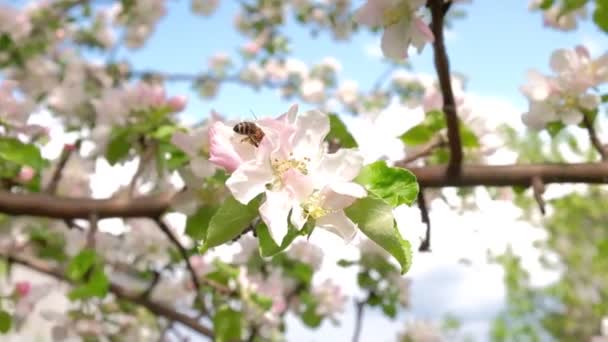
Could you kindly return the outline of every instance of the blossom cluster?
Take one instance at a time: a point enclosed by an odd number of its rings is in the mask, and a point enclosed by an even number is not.
[[[544,129],[548,123],[559,122],[568,125],[577,124],[581,122],[584,116],[597,109],[601,102],[601,98],[596,89],[608,81],[608,52],[597,58],[592,58],[588,49],[583,46],[578,46],[573,49],[560,49],[554,52],[550,59],[550,66],[554,75],[548,76],[534,70],[529,71],[527,83],[520,88],[522,92],[529,100],[529,109],[522,117],[524,123],[534,129]]]
[[[343,209],[351,205],[355,200],[366,196],[366,191],[361,185],[351,182],[358,174],[363,162],[362,157],[354,150],[343,149],[333,154],[328,153],[324,140],[329,131],[329,120],[327,115],[318,111],[299,113],[297,106],[292,106],[288,112],[275,119],[264,119],[256,121],[254,125],[263,131],[263,140],[252,143],[251,137],[237,133],[235,129],[221,122],[216,122],[211,128],[209,133],[211,162],[231,173],[225,184],[236,199],[243,204],[247,204],[259,195],[264,193],[264,199],[259,209],[260,216],[267,225],[274,240],[280,245],[291,226],[298,230],[302,229],[308,220],[312,219],[318,227],[328,230],[350,241],[356,233],[356,225],[344,214]]]

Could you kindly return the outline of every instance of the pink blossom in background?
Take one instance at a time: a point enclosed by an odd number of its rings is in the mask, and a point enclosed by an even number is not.
[[[172,109],[175,112],[180,112],[184,110],[186,106],[188,101],[188,97],[181,95],[180,95],[169,98],[167,102],[168,107]]]
[[[20,281],[16,283],[15,288],[16,293],[21,297],[25,297],[26,296],[30,293],[31,287],[31,283],[28,281]]]
[[[19,181],[26,183],[33,179],[35,175],[35,170],[29,166],[25,166],[21,168],[21,169],[18,176]]]

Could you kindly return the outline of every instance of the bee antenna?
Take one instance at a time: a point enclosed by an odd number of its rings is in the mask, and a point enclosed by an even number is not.
[[[250,111],[256,121],[258,120],[258,119],[254,112],[252,112],[254,111],[250,109]]]

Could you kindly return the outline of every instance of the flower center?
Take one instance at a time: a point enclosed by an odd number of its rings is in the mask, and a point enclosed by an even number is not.
[[[271,162],[271,166],[275,177],[272,183],[272,188],[280,188],[284,185],[283,182],[283,177],[286,172],[292,169],[298,171],[304,175],[308,175],[308,164],[310,161],[310,159],[306,157],[302,160],[298,160],[294,158],[290,158],[285,160],[281,160],[275,157]]]
[[[325,208],[321,205],[325,202],[325,197],[321,195],[320,191],[316,191],[307,198],[301,205],[302,209],[304,210],[305,214],[315,219],[325,216],[333,211]]]
[[[308,175],[308,170],[307,165],[305,161],[309,161],[306,157],[304,161],[302,161],[291,158],[286,160],[280,160],[276,158],[272,162],[272,167],[274,172],[277,177],[281,178],[288,170],[293,169],[298,171],[304,175]]]
[[[386,9],[383,14],[384,21],[383,22],[385,28],[395,24],[405,17],[405,18],[409,18],[411,10],[408,1],[400,1],[399,3],[393,6]]]

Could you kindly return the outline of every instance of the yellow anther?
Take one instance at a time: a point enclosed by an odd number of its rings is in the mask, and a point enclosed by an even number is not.
[[[324,196],[321,195],[320,192],[316,191],[305,200],[301,205],[301,206],[304,211],[306,215],[312,217],[313,219],[317,219],[327,215],[328,214],[334,212],[333,210],[327,209],[322,206],[325,200]]]

